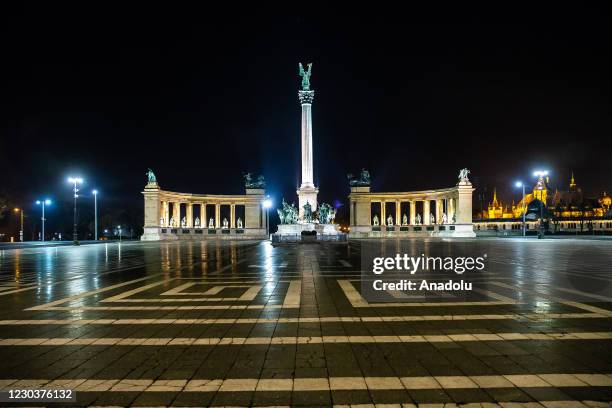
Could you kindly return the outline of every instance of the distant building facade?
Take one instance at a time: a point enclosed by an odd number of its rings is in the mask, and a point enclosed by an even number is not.
[[[527,231],[538,229],[542,218],[547,231],[554,233],[603,232],[612,232],[612,199],[606,192],[595,198],[586,197],[582,190],[577,184],[573,174],[572,175],[567,189],[562,191],[558,190],[552,192],[549,187],[549,177],[539,177],[531,192],[525,194],[525,198],[516,203],[504,204],[498,197],[495,189],[492,200],[485,209],[475,215],[474,226],[474,231],[504,232],[521,231],[523,223],[523,213],[525,213],[526,227]]]

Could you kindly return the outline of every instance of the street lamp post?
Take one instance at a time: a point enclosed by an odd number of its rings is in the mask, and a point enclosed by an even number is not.
[[[46,205],[50,205],[51,204],[51,200],[47,199],[43,200],[37,200],[36,203],[37,205],[41,205],[42,209],[42,214],[41,219],[42,223],[41,240],[41,241],[45,242],[45,220],[46,222],[45,215],[45,209]]]
[[[93,189],[92,193],[94,197],[94,232],[95,230],[94,236],[94,240],[98,241],[98,230],[97,211],[97,199],[98,191]]]
[[[122,239],[121,235],[122,229],[121,231],[121,226],[118,226],[117,228],[118,230],[120,242],[121,244]]]
[[[15,213],[16,212],[20,212],[20,242],[23,242],[24,240],[24,217],[23,208],[14,208]]]
[[[77,229],[77,206],[78,190],[77,185],[82,183],[83,179],[79,177],[68,177],[68,181],[73,184],[74,201],[73,218],[73,245],[79,245]]]
[[[525,185],[520,181],[516,182],[516,187],[522,187],[522,234],[524,238],[526,235],[526,224],[525,217],[526,213],[525,194]]]
[[[544,231],[543,216],[544,212],[543,212],[545,204],[543,200],[542,193],[540,193],[540,217],[538,237],[540,239],[544,238]],[[535,176],[542,179],[549,174],[548,171],[546,171],[538,170],[533,173],[534,175]]]
[[[266,196],[266,197],[263,202],[263,206],[266,210],[266,235],[270,236],[269,235],[269,210],[272,206],[272,201],[269,196]]]

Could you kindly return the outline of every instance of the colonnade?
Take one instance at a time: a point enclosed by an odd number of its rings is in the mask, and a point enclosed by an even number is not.
[[[380,214],[375,214],[380,216],[379,221],[380,225],[387,225],[389,215],[393,217],[393,225],[415,225],[450,224],[454,223],[455,217],[456,199],[452,197],[446,197],[433,200],[380,200],[374,199],[369,203],[380,203]],[[388,202],[394,204],[395,208],[394,214],[387,213],[387,206]],[[419,213],[421,222],[417,222],[417,203],[422,202],[422,209]],[[408,211],[403,211],[402,206],[406,202],[409,206]],[[434,211],[431,211],[431,201],[435,202]],[[370,220],[370,225],[374,225],[373,214]],[[404,215],[406,215],[406,222],[404,222]]]
[[[157,182],[149,182],[143,191],[145,220],[143,240],[180,239],[191,237],[211,238],[223,236],[233,236],[266,237],[267,213],[263,206],[265,195],[265,189],[246,188],[246,194],[238,195],[218,195],[183,193],[161,190]],[[211,217],[213,222],[212,229],[221,229],[220,234],[216,234],[209,228]],[[225,210],[224,206],[229,206],[229,214]],[[197,226],[196,218],[200,218]],[[228,217],[227,224],[223,223]],[[184,207],[183,213],[180,207]],[[199,205],[199,214],[197,210]]]
[[[242,217],[237,217],[236,212],[236,207],[246,207],[245,204],[227,203],[220,202],[214,203],[199,202],[161,201],[159,224],[160,227],[183,227],[182,220],[184,219],[180,216],[181,205],[185,205],[185,228],[209,228],[212,220],[212,228],[219,228],[223,227],[221,216],[221,206],[229,206],[230,211],[229,214],[228,228],[244,228],[246,211]],[[194,206],[199,206],[199,216],[194,218]],[[209,214],[207,211],[207,205],[214,205],[214,210]],[[170,213],[170,207],[172,207],[172,213]],[[199,218],[199,224],[195,221]]]
[[[352,186],[349,197],[350,229],[350,234],[356,237],[378,236],[381,232],[426,234],[431,233],[465,237],[474,236],[472,221],[472,194],[474,189],[467,178],[461,178],[456,186],[450,188],[408,192],[371,192],[369,186]],[[440,227],[417,228],[421,225],[429,226],[436,225]],[[380,210],[373,210],[373,205],[380,205]],[[394,209],[386,207],[393,207],[388,203],[393,203]],[[394,225],[388,225],[390,220]],[[444,228],[445,223],[450,226]],[[397,226],[401,228],[390,228]]]

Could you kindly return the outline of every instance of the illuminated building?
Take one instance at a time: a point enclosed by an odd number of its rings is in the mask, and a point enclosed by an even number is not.
[[[537,229],[540,217],[540,202],[545,203],[544,217],[548,230],[553,232],[580,231],[612,231],[612,198],[605,192],[597,198],[590,198],[585,196],[582,190],[577,184],[572,172],[568,188],[562,191],[557,189],[553,192],[549,185],[550,181],[548,176],[539,176],[531,192],[525,195],[524,203],[522,199],[516,204],[506,205],[498,198],[496,188],[494,191],[492,200],[482,212],[476,215],[474,226],[476,231],[490,230],[501,231],[522,230],[522,218],[524,210],[528,230]]]

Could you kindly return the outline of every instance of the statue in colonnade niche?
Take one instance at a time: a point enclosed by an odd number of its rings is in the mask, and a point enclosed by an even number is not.
[[[181,228],[186,228],[187,226],[187,224],[186,217],[183,217],[181,221]]]
[[[456,214],[453,214],[452,219],[452,223],[455,224],[456,222]]]
[[[442,218],[442,224],[447,224],[448,222],[448,218],[446,214],[447,213],[443,213]]]
[[[402,219],[402,225],[404,226],[408,225],[408,219],[406,214],[404,212]]]
[[[432,213],[430,213],[430,224],[432,224],[432,225],[436,223],[434,214]]]
[[[200,222],[200,221],[199,217],[196,217],[195,222],[195,228],[199,228],[201,227]]]
[[[394,222],[393,218],[390,214],[389,217],[387,219],[387,225],[389,226],[393,226],[393,222]]]
[[[211,217],[209,220],[208,228],[210,229],[214,229],[215,228],[214,219]]]
[[[418,214],[416,215],[415,224],[417,225],[421,225],[422,219],[420,214]]]
[[[175,222],[174,217],[171,217],[169,222],[169,226],[171,227],[175,227]]]
[[[377,214],[375,214],[373,218],[373,225],[375,226],[379,226],[379,219]]]
[[[162,217],[160,217],[159,224],[162,228],[164,225],[164,218]]]
[[[238,229],[242,229],[243,227],[243,223],[241,218],[239,217],[238,216],[237,223],[237,227]]]
[[[229,227],[228,221],[227,218],[224,217],[222,223],[224,229],[228,229]]]

